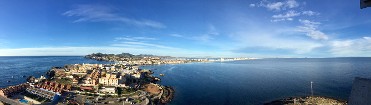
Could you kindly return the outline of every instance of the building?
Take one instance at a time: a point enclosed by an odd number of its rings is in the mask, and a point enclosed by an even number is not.
[[[0,89],[0,96],[7,97],[9,97],[15,94],[25,91],[27,87],[28,89],[29,85],[30,84],[24,83],[22,84],[21,84],[14,86],[10,86],[6,88]]]
[[[103,77],[99,78],[99,83],[104,85],[107,86],[117,86],[119,82],[118,83],[119,79],[119,78],[116,77],[116,74],[105,73],[107,74]]]
[[[84,79],[83,82],[84,84],[82,85],[87,86],[93,86],[97,85],[99,80],[98,79],[99,72],[95,70],[93,70],[92,73],[88,74]]]
[[[102,93],[107,93],[112,94],[116,93],[116,87],[104,87],[101,89],[99,89],[99,92]]]
[[[60,94],[55,92],[46,90],[41,88],[30,87],[26,89],[26,91],[32,94],[34,94],[40,97],[41,97],[51,100],[51,102],[58,102],[58,101],[60,98]]]
[[[83,91],[94,91],[95,89],[93,87],[89,86],[80,86],[80,90]]]
[[[54,76],[57,77],[66,77],[67,76],[65,72],[65,69],[60,67],[55,67],[52,69],[54,72]]]
[[[45,81],[45,82],[37,84],[36,86],[37,88],[41,88],[51,91],[60,93],[64,91],[70,91],[71,89],[71,85],[69,84],[62,84],[55,82]]]

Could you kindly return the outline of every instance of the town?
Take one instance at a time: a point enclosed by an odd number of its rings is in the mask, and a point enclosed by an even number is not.
[[[136,104],[144,105],[153,104],[163,104],[169,102],[173,96],[174,90],[170,87],[162,86],[155,83],[161,79],[150,75],[154,72],[147,70],[139,69],[139,66],[135,66],[120,64],[79,64],[67,65],[63,67],[53,67],[47,74],[47,76],[42,76],[39,78],[31,77],[26,80],[29,82],[22,84],[8,87],[0,90],[0,95],[4,97],[15,101],[12,103],[35,104],[111,104],[129,104],[127,105]],[[19,102],[16,101],[18,98]]]
[[[104,61],[111,61],[118,62],[126,64],[135,65],[147,65],[166,64],[179,64],[183,63],[200,62],[216,62],[221,61],[219,62],[227,61],[246,60],[250,60],[257,59],[259,58],[246,58],[242,57],[238,58],[193,58],[181,57],[161,56],[150,55],[146,54],[134,55],[129,53],[115,54],[108,54],[96,53],[92,53],[94,54],[86,55],[85,58],[86,58]]]
[[[10,104],[72,104],[76,105],[81,104],[101,104],[148,105],[166,104],[171,101],[174,95],[175,90],[171,87],[158,84],[156,82],[162,80],[159,78],[151,75],[154,73],[150,70],[140,69],[140,66],[144,65],[167,64],[176,64],[198,62],[230,61],[237,60],[247,60],[252,58],[179,58],[167,56],[142,55],[133,55],[128,53],[116,54],[110,54],[95,53],[85,56],[85,58],[90,59],[108,61],[112,63],[108,64],[71,64],[60,67],[52,67],[45,75],[38,78],[31,76],[27,78],[27,83],[25,83],[0,89],[0,101]]]

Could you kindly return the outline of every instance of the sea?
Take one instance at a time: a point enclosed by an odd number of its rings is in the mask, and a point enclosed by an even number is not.
[[[320,96],[330,97],[342,100],[347,100],[351,91],[353,81],[355,77],[371,78],[371,58],[365,58],[360,57],[356,58],[275,58],[237,61],[198,63],[176,64],[170,64],[147,66],[142,66],[141,69],[149,69],[155,72],[154,75],[161,78],[160,84],[168,86],[172,86],[175,90],[175,96],[169,104],[172,105],[260,105],[267,102],[287,97],[306,96],[311,95],[311,82],[313,82],[313,95]],[[0,57],[0,88],[8,86],[22,83],[26,81],[26,76],[33,76],[38,77],[45,74],[52,66],[63,66],[67,64],[86,63],[111,63],[113,62],[98,61],[87,59],[79,56],[67,57]],[[164,77],[159,75],[164,73]]]

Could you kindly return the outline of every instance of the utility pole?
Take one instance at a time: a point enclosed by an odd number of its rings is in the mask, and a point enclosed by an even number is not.
[[[312,86],[313,82],[311,80],[311,96],[313,96],[313,84]]]

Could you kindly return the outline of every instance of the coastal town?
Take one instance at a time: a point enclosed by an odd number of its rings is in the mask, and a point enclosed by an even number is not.
[[[85,56],[86,58],[104,61],[111,61],[116,62],[133,65],[149,65],[168,64],[179,64],[183,63],[200,62],[217,62],[232,61],[243,60],[247,60],[260,59],[258,58],[248,58],[244,57],[232,58],[209,58],[205,57],[201,58],[195,58],[181,57],[161,56],[150,55],[146,54],[134,55],[129,53],[115,54],[106,54],[98,53],[95,53]]]
[[[31,76],[27,78],[27,83],[25,83],[0,89],[0,102],[7,104],[58,104],[62,105],[67,104],[77,105],[86,104],[109,104],[113,105],[117,104],[130,105],[152,105],[165,104],[171,101],[174,96],[174,89],[169,86],[163,86],[156,83],[162,79],[151,75],[155,72],[150,70],[140,69],[140,65],[172,64],[176,64],[196,62],[228,61],[237,60],[245,60],[249,58],[223,58],[217,59],[195,58],[178,58],[166,56],[140,55],[133,55],[128,53],[116,54],[109,54],[95,53],[86,56],[84,58],[98,60],[111,61],[111,64],[69,64],[62,67],[53,67],[45,75],[38,78]]]
[[[170,101],[173,95],[174,90],[170,87],[162,86],[155,83],[161,79],[151,76],[153,72],[149,70],[142,70],[137,67],[139,66],[129,66],[121,64],[74,64],[72,65],[67,65],[63,67],[54,67],[47,73],[49,78],[43,77],[37,78],[31,77],[27,79],[28,83],[26,83],[1,89],[0,94],[3,97],[17,100],[21,103],[26,104],[43,104],[41,103],[55,104],[118,104],[117,103],[130,105],[135,104],[145,105],[152,104],[164,104]]]

